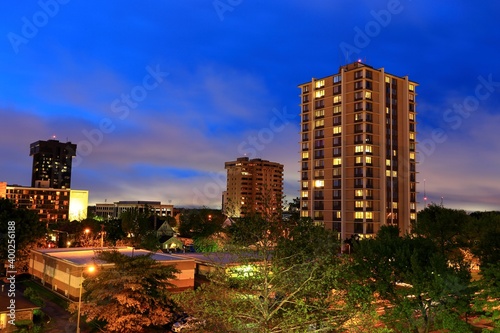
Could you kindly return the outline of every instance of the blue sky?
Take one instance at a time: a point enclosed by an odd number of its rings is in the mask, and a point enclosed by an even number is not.
[[[61,141],[69,140],[79,145],[73,173],[72,188],[89,189],[90,203],[123,200],[155,200],[180,206],[202,205],[219,208],[225,181],[224,163],[245,154],[282,163],[285,167],[285,193],[289,200],[298,196],[299,160],[299,83],[336,73],[340,65],[360,59],[373,67],[417,81],[419,160],[419,200],[423,201],[424,181],[428,200],[450,207],[471,210],[500,210],[500,137],[498,129],[500,122],[500,39],[499,2],[387,0],[285,1],[214,0],[202,1],[135,1],[105,2],[74,0],[41,0],[26,2],[4,1],[0,13],[0,180],[13,184],[30,185],[29,143],[54,136]]]

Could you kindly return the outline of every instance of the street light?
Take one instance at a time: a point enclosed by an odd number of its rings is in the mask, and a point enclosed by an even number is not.
[[[82,269],[80,277],[80,281],[79,300],[78,305],[77,322],[77,326],[76,333],[80,333],[80,319],[81,303],[83,284],[83,274],[85,270],[86,269]],[[92,273],[96,270],[95,266],[89,266],[87,269],[88,273]]]

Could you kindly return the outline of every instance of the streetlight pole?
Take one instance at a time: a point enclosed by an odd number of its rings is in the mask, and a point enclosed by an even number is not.
[[[82,297],[83,281],[83,274],[85,270],[84,267],[81,271],[80,279],[79,298],[77,316],[77,326],[76,333],[80,333],[80,320],[81,314],[80,316],[81,310]],[[91,273],[95,270],[95,267],[93,266],[89,266],[88,268],[88,272]]]

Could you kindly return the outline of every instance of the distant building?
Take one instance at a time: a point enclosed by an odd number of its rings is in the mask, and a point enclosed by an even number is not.
[[[276,211],[280,211],[282,203],[283,193],[283,165],[278,163],[260,159],[250,159],[247,157],[241,157],[234,161],[224,163],[227,171],[227,188],[223,195],[223,212],[229,216],[234,217],[242,217],[250,213],[262,213],[267,210]]]
[[[31,187],[41,187],[61,189],[69,189],[71,186],[71,178],[72,160],[76,155],[76,151],[77,145],[70,142],[63,143],[56,140],[40,141],[42,140],[30,144],[30,156],[33,156],[32,174]]]
[[[173,211],[174,207],[170,204],[163,204],[159,201],[120,201],[112,203],[97,203],[93,209],[95,215],[101,217],[105,219],[119,219],[122,213],[132,210],[136,209],[141,212],[145,209],[148,209],[157,216],[166,217],[168,216],[173,217]]]
[[[366,236],[376,234],[381,225],[397,225],[402,233],[409,231],[411,223],[416,219],[416,95],[417,84],[406,76],[402,77],[387,73],[384,68],[376,69],[360,62],[341,66],[338,73],[298,85],[301,91],[301,217],[308,217],[330,229],[339,231],[343,240],[355,235]]]
[[[0,198],[6,198],[12,201],[17,207],[21,207],[35,211],[38,215],[41,222],[50,223],[65,220],[82,220],[87,218],[88,194],[87,190],[60,189],[50,188],[27,187],[16,185],[9,185],[5,182],[0,182]]]

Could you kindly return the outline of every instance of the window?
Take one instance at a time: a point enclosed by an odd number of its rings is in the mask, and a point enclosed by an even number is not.
[[[308,131],[309,129],[309,124],[305,123],[307,124],[303,124],[302,126],[302,130],[304,131]]]
[[[302,135],[302,139],[303,141],[307,141],[309,140],[309,136],[308,133],[303,133]]]
[[[309,121],[309,115],[308,114],[304,114],[302,118],[302,121],[305,122]]]
[[[341,176],[341,168],[334,168],[333,171],[332,175],[335,177],[337,177]]]
[[[363,113],[356,113],[355,116],[355,121],[362,121],[363,119]]]
[[[341,197],[341,190],[334,190],[333,193],[333,198],[338,199],[342,198]]]
[[[308,187],[308,181],[303,181],[302,184],[302,188],[307,189]]]
[[[314,183],[314,187],[317,188],[323,188],[324,186],[324,180],[315,180]]]
[[[309,153],[307,152],[303,152],[302,155],[302,159],[308,159],[309,157]]]
[[[365,212],[366,219],[373,219],[373,212],[371,212],[367,211],[369,212]]]
[[[316,149],[317,148],[323,148],[324,146],[324,140],[316,140],[314,145]]]
[[[368,153],[372,153],[372,146],[370,145],[366,145],[365,148],[365,152]]]
[[[358,177],[363,176],[363,168],[361,167],[357,167],[355,168],[354,169],[354,175]]]
[[[356,156],[355,161],[356,165],[357,163],[358,165],[363,163],[363,161],[362,156]]]
[[[333,88],[333,93],[336,94],[340,94],[341,92],[341,86],[339,85],[335,86]]]
[[[356,177],[354,186],[360,188],[358,187],[363,187],[363,179],[361,178],[357,178]]]
[[[315,128],[322,127],[324,127],[324,120],[322,119],[320,120],[316,120],[315,123]]]
[[[414,84],[409,84],[409,89],[410,91],[414,91],[415,89],[415,88]]]
[[[324,109],[320,109],[322,110],[316,110],[315,113],[315,117],[317,118],[324,117],[324,111],[325,113]]]
[[[315,168],[320,168],[324,167],[324,160],[316,160],[315,163]]]
[[[335,75],[333,78],[333,82],[336,83],[342,82],[341,81],[341,75]]]
[[[317,129],[319,130],[315,130],[315,138],[320,138],[324,137],[324,130],[322,129]]]
[[[363,94],[360,90],[359,92],[355,92],[355,100],[359,100],[363,98]]]
[[[368,91],[366,91],[365,94],[365,98],[368,99],[372,99],[372,92]]]
[[[358,102],[356,103],[355,104],[355,111],[358,111],[363,110],[363,104],[362,102]]]
[[[302,111],[304,112],[308,112],[309,110],[309,106],[310,105],[306,104],[302,106]]]
[[[315,96],[316,98],[320,98],[324,96],[325,94],[325,90],[323,89],[324,90],[319,90],[315,92]]]
[[[302,88],[302,92],[305,93],[309,91],[309,86],[303,86]]]
[[[333,156],[340,156],[341,154],[341,149],[340,147],[336,147],[334,148],[333,149]]]
[[[410,152],[410,160],[415,160],[415,152]]]
[[[362,81],[359,81],[355,82],[355,86],[354,84],[355,89],[362,89],[363,87]]]
[[[363,136],[362,134],[358,134],[357,135],[356,134],[354,138],[354,142],[355,144],[362,143],[363,143]]]
[[[357,71],[355,73],[355,79],[358,79],[363,77],[363,71],[361,70]]]
[[[315,83],[315,87],[318,88],[324,87],[325,85],[325,81],[323,80],[317,80]]]
[[[315,170],[314,173],[314,177],[317,178],[324,178],[324,170],[320,169],[322,170]]]
[[[303,143],[302,144],[302,150],[308,150],[309,148],[309,143],[307,142]]]
[[[333,129],[333,134],[341,134],[342,129],[341,126],[334,126]]]
[[[340,188],[341,186],[341,179],[334,179],[333,182],[333,187],[336,188]]]
[[[314,153],[315,158],[324,158],[324,150],[320,149],[322,150],[315,150]]]
[[[319,100],[315,101],[315,109],[324,108],[324,100],[322,99],[323,100]]]
[[[341,113],[342,109],[341,110],[341,106],[338,105],[333,107],[333,112],[334,114]]]
[[[385,82],[388,83],[390,83],[390,79],[387,75],[385,78]]]
[[[413,113],[409,113],[409,119],[414,121],[415,119],[415,114]]]
[[[356,145],[355,148],[355,153],[362,153],[363,151],[363,145]]]
[[[358,208],[363,208],[364,206],[364,201],[355,201],[355,207]]]
[[[333,118],[333,123],[334,125],[338,125],[341,124],[341,116],[336,116],[334,117]]]
[[[302,192],[302,197],[305,198],[309,197],[308,196],[308,193],[310,192],[306,191],[302,191],[301,194]]]
[[[333,165],[336,166],[341,165],[342,161],[342,159],[340,158],[334,158],[333,161]]]
[[[363,197],[363,190],[355,190],[355,197]]]
[[[372,157],[370,156],[365,156],[365,161],[367,165],[371,165],[372,163]]]
[[[340,146],[341,144],[341,137],[334,137],[333,140],[333,145],[336,146]]]
[[[309,96],[308,95],[304,95],[303,98],[303,103],[305,103],[309,102]]]
[[[333,102],[335,104],[341,103],[342,100],[341,95],[336,95],[335,97],[334,95]]]
[[[364,216],[363,212],[355,212],[355,219],[363,219],[364,217]]]

